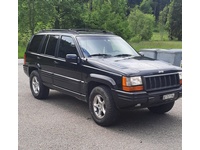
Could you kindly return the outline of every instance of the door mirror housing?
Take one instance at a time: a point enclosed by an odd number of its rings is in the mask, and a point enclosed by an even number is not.
[[[79,61],[79,59],[77,55],[75,54],[67,54],[66,57],[66,62],[73,63],[78,63]]]

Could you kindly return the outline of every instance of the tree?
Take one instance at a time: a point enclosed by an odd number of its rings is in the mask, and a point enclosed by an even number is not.
[[[141,2],[139,9],[140,7],[140,9],[143,13],[147,13],[152,14],[153,11],[151,6],[153,2],[152,0],[143,0],[142,3]]]
[[[56,28],[56,29],[63,28],[75,28],[82,27],[83,25],[83,20],[81,17],[81,13],[83,12],[82,7],[83,4],[81,2],[86,0],[47,0],[43,1],[37,0],[19,0],[18,3],[18,25],[19,23],[18,30],[18,37],[20,42],[23,43],[27,43],[28,40],[34,33],[39,31],[43,29]]]
[[[169,11],[167,21],[167,26],[169,34],[169,37],[172,41],[175,38],[179,39],[177,40],[182,40],[182,0],[173,0],[169,6]]]
[[[152,36],[153,32],[154,16],[150,14],[145,14],[136,7],[131,11],[131,12],[128,18],[129,28],[131,32],[131,34],[133,38],[133,40],[139,41],[142,40],[150,40]]]
[[[151,4],[153,11],[153,15],[154,13],[156,24],[159,19],[159,15],[160,13],[165,7],[166,6],[170,3],[171,0],[153,0],[152,2],[152,6]]]
[[[131,8],[133,8],[137,5],[141,5],[139,4],[143,1],[141,0],[128,0],[128,6]]]
[[[91,4],[91,1],[90,1],[84,5],[84,13],[82,13],[82,17],[84,21],[84,27],[88,28],[97,29],[109,30],[113,32],[118,35],[122,36],[123,38],[127,39],[129,38],[128,34],[128,30],[124,27],[127,27],[128,25],[126,14],[127,8],[127,3],[123,0],[117,0],[119,1],[111,0],[107,0],[101,1],[97,0],[93,0]],[[92,8],[91,6],[92,4]]]
[[[159,28],[160,32],[161,40],[163,40],[163,36],[164,32],[167,28],[166,29],[167,18],[169,11],[169,7],[167,6],[164,7],[166,8],[162,9],[164,10],[160,12],[159,19]]]

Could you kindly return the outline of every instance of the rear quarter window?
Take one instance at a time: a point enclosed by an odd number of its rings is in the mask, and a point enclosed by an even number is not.
[[[28,51],[37,53],[40,46],[44,37],[44,35],[35,35],[32,40],[29,47]]]

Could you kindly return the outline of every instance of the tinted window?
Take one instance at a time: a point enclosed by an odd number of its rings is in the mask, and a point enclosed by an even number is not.
[[[32,40],[29,47],[29,51],[33,52],[37,52],[39,48],[41,43],[44,36],[45,35],[35,35]]]
[[[77,51],[72,38],[71,37],[63,36],[62,37],[59,48],[58,57],[65,58],[66,54],[77,54]]]
[[[46,36],[46,37],[43,44],[41,49],[41,53],[44,54],[47,44],[49,37],[50,36]]]
[[[46,50],[45,54],[54,56],[56,45],[58,40],[58,36],[50,35],[50,36]]]

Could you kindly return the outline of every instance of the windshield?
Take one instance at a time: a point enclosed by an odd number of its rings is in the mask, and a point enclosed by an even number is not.
[[[118,57],[139,56],[139,54],[125,41],[121,38],[116,36],[117,37],[111,36],[92,36],[88,37],[84,36],[80,36],[78,37],[77,38],[78,42],[85,57],[100,56],[109,56],[109,57],[113,56]]]

